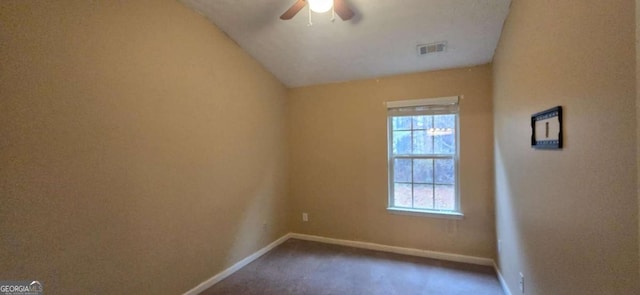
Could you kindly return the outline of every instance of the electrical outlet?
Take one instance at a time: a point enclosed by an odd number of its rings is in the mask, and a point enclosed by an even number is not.
[[[522,294],[525,294],[525,280],[524,276],[520,271],[519,276],[520,274],[520,279],[519,284],[520,290]]]
[[[306,213],[302,213],[302,218],[303,222],[308,222],[309,218],[308,217],[308,213],[304,212]]]

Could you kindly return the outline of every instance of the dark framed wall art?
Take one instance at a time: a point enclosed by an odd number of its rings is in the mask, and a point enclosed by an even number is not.
[[[531,140],[531,146],[536,149],[561,149],[563,145],[562,122],[562,106],[558,106],[535,114],[531,115],[531,127],[532,131]]]

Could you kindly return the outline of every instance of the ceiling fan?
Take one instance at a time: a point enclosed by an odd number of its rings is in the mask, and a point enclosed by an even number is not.
[[[353,11],[349,8],[343,0],[297,0],[285,13],[280,16],[280,19],[284,20],[288,20],[294,17],[308,2],[310,10],[319,13],[323,13],[329,11],[332,7],[338,16],[345,21],[349,20],[355,15]]]

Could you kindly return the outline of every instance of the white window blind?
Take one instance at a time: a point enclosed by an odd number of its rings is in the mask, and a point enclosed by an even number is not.
[[[391,101],[386,103],[388,110],[388,116],[409,116],[429,114],[435,114],[458,113],[458,96],[453,97],[448,97],[428,99],[405,100],[401,101]]]

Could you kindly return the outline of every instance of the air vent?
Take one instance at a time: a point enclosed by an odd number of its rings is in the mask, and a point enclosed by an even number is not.
[[[419,57],[420,56],[427,55],[435,53],[438,53],[446,51],[447,44],[446,41],[442,41],[444,42],[439,42],[427,44],[423,44],[417,45],[417,49]]]

